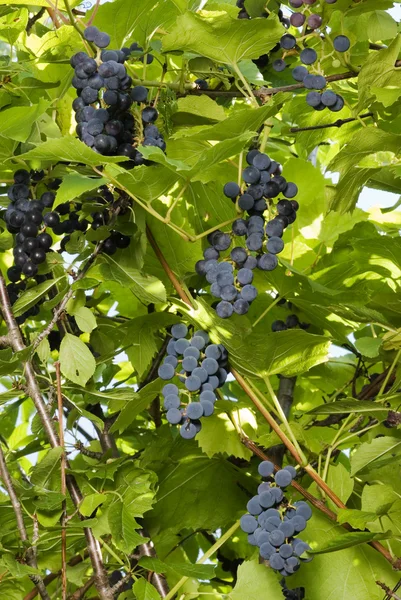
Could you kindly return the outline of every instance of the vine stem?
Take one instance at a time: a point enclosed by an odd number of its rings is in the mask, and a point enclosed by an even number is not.
[[[51,447],[60,447],[60,443],[51,418],[49,414],[40,389],[31,360],[25,360],[24,365],[24,372],[27,384],[27,389],[40,419]],[[95,578],[95,585],[101,600],[113,600],[113,597],[104,565],[100,545],[90,528],[84,526],[84,534],[86,539],[87,547]],[[23,351],[26,347],[21,332],[13,314],[4,277],[0,270],[0,308],[7,328],[12,349],[16,352]],[[73,503],[77,508],[82,500],[82,493],[73,475],[69,473],[66,477],[66,484]]]
[[[25,544],[29,543],[28,535],[26,530],[20,503],[18,498],[9,472],[7,466],[4,454],[0,443],[0,475],[9,496],[14,513],[16,518],[18,531],[21,541]],[[43,600],[51,600],[45,585],[41,576],[37,575],[30,575],[30,579],[34,582],[40,595]],[[35,557],[31,547],[26,550],[26,560],[29,565],[34,568],[37,568]]]
[[[60,445],[63,450],[60,459],[61,483],[61,492],[65,497],[66,493],[66,460],[64,436],[63,415],[63,401],[61,383],[61,374],[59,360],[55,364],[57,391],[58,418],[59,426],[59,435]],[[66,519],[67,515],[66,510],[66,500],[64,499],[62,503],[61,530],[61,569],[62,591],[62,600],[66,600],[67,596],[67,542]]]
[[[209,549],[195,564],[204,564],[235,532],[239,527],[239,521],[236,521],[233,526],[224,533]],[[188,576],[183,576],[177,583],[166,596],[164,600],[172,600],[176,594],[189,578]]]
[[[281,297],[279,296],[278,295],[275,299],[262,313],[254,322],[252,325],[252,328],[254,328],[279,301],[280,301]]]
[[[393,371],[400,358],[401,354],[401,347],[397,352],[397,353],[387,373],[376,399],[381,397],[382,396],[390,378]]]
[[[293,432],[285,414],[279,401],[274,391],[270,381],[269,377],[265,376],[263,379],[270,395],[277,412],[282,422],[285,426],[287,430],[288,434],[302,461],[302,465],[307,464],[307,460]]]

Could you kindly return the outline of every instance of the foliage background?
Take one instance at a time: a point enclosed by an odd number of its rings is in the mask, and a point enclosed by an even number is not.
[[[132,2],[117,0],[98,7],[94,23],[112,36],[112,48],[137,41],[157,57],[151,66],[132,61],[131,75],[147,82],[155,99],[164,63],[168,67],[158,99],[161,126],[167,140],[167,154],[143,148],[154,164],[127,171],[119,160],[96,155],[74,137],[70,56],[84,46],[61,1],[57,7],[67,22],[56,28],[46,11],[31,25],[32,16],[48,6],[47,1],[0,3],[0,150],[1,208],[8,206],[6,191],[16,168],[44,169],[47,177],[63,178],[56,204],[82,197],[83,204],[102,183],[120,188],[132,199],[132,210],[123,224],[136,242],[112,257],[100,254],[74,285],[70,273],[85,269],[92,247],[75,233],[65,253],[52,255],[43,268],[55,276],[55,298],[41,287],[23,295],[14,311],[22,313],[33,299],[45,298],[40,314],[22,327],[28,349],[14,355],[11,348],[0,349],[0,425],[2,449],[23,513],[29,541],[23,544],[15,524],[15,510],[4,487],[0,496],[0,593],[11,600],[26,598],[34,585],[27,575],[58,573],[61,566],[61,514],[60,448],[50,449],[47,431],[29,387],[26,362],[32,363],[50,424],[56,424],[54,362],[59,359],[63,376],[66,443],[71,469],[84,497],[77,513],[67,494],[67,560],[84,559],[67,567],[68,593],[104,598],[114,597],[100,589],[98,574],[85,554],[84,525],[101,545],[102,562],[108,574],[128,574],[128,585],[114,596],[154,600],[184,577],[178,597],[247,599],[284,597],[278,576],[258,561],[257,552],[235,526],[258,482],[255,448],[267,452],[280,441],[251,398],[255,393],[261,405],[276,417],[277,407],[269,386],[279,393],[282,380],[296,377],[288,426],[280,426],[286,438],[295,439],[314,471],[303,470],[298,482],[319,501],[303,538],[322,552],[286,583],[289,588],[304,588],[306,600],[383,599],[377,580],[392,589],[400,577],[392,567],[401,553],[400,429],[386,427],[389,409],[398,412],[401,309],[399,290],[401,273],[400,211],[397,203],[385,209],[355,207],[363,187],[399,194],[400,186],[401,119],[400,114],[399,23],[386,11],[394,5],[390,0],[339,0],[333,7],[322,3],[328,36],[321,46],[321,65],[328,76],[351,71],[353,75],[331,84],[347,101],[338,118],[352,120],[337,127],[315,128],[333,122],[333,116],[307,108],[303,89],[249,97],[244,81],[254,89],[286,87],[292,83],[288,70],[280,74],[268,67],[261,72],[251,60],[271,51],[285,30],[276,17],[277,3],[268,1],[269,19],[237,20],[234,2],[206,2],[175,0]],[[201,286],[193,267],[205,246],[205,232],[236,218],[235,207],[221,194],[224,182],[237,179],[244,150],[256,139],[261,127],[268,135],[266,151],[284,166],[284,175],[298,185],[300,209],[296,223],[286,232],[286,245],[275,273],[257,275],[258,297],[247,316],[222,322],[213,312],[209,293],[199,295],[193,308],[185,305],[182,295]],[[162,383],[152,375],[168,329],[180,316],[209,331],[213,340],[227,345],[232,366],[245,380],[247,393],[233,376],[223,390],[216,414],[207,420],[195,441],[183,441],[165,421],[158,398]],[[33,343],[68,293],[63,313],[75,318],[79,331],[66,334],[61,352],[45,337],[34,353]],[[271,333],[271,323],[294,312],[310,329]],[[12,263],[12,237],[1,220],[0,263],[3,274]],[[333,65],[330,38],[344,32],[351,38],[351,50]],[[211,88],[232,94],[192,93],[195,78],[208,76]],[[316,482],[315,471],[344,505],[337,507]],[[143,527],[158,556],[143,558]],[[38,569],[27,566],[25,558],[33,538]],[[59,575],[47,586],[52,598],[62,598]],[[147,226],[170,270],[163,268],[149,241]],[[256,16],[265,2],[246,0],[245,4]],[[365,542],[383,533],[379,552]],[[345,542],[343,524],[348,522],[355,530]],[[331,519],[318,508],[322,505],[334,513]],[[347,347],[340,357],[330,346]],[[211,549],[207,564],[196,564]],[[82,24],[92,15],[74,15]],[[288,302],[282,307],[275,300],[277,294]],[[172,283],[171,271],[179,281],[178,291]],[[283,462],[295,464],[288,451]]]

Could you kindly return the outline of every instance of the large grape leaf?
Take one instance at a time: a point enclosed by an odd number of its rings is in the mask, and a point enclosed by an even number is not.
[[[268,19],[256,19],[250,22],[245,20],[235,19],[223,12],[214,13],[204,11],[199,15],[188,12],[178,18],[168,34],[163,40],[163,52],[179,51],[194,52],[221,63],[236,65],[240,60],[256,58],[270,51],[279,40],[284,30],[277,17],[272,13]]]
[[[259,600],[266,597],[270,600],[281,600],[283,597],[282,590],[275,572],[271,569],[266,568],[264,564],[259,564],[257,560],[243,562],[238,568],[236,584],[230,596],[230,600]],[[268,596],[265,595],[268,589]]]

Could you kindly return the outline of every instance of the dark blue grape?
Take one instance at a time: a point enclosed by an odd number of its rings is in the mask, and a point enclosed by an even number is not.
[[[203,400],[201,402],[203,409],[203,416],[207,417],[212,415],[214,412],[214,404],[211,402]]]
[[[311,48],[305,48],[300,54],[300,59],[303,64],[311,65],[312,64],[317,60],[317,54],[315,50]]]
[[[258,496],[254,496],[251,500],[248,501],[247,505],[247,509],[250,514],[256,516],[260,514],[261,514],[262,510],[263,510],[259,502],[259,498]]]
[[[260,556],[265,559],[269,560],[271,556],[275,556],[276,550],[268,541],[263,543],[260,547]]]
[[[188,423],[184,423],[180,428],[180,435],[185,439],[193,439],[196,435],[198,433],[199,429],[195,423],[190,422]]]
[[[249,514],[245,514],[247,515],[243,515],[240,519],[240,526],[243,531],[250,534],[254,532],[256,529],[258,525],[256,520],[255,517]]]
[[[272,545],[276,547],[280,546],[284,543],[285,539],[284,533],[278,529],[276,529],[270,533],[269,540]]]
[[[280,45],[283,49],[288,50],[289,50],[295,47],[296,43],[296,39],[293,35],[289,34],[285,34],[281,37],[280,41]]]
[[[178,387],[174,384],[173,384],[169,383],[171,384],[166,384],[162,389],[162,393],[164,397],[168,397],[167,396],[172,394],[174,395],[178,395],[179,391]]]
[[[247,222],[243,219],[238,219],[232,223],[232,230],[235,235],[238,236],[242,236],[246,235],[248,231],[248,227]]]
[[[241,195],[238,201],[238,205],[241,210],[246,211],[251,210],[254,205],[254,199],[250,194],[244,193],[246,194]]]
[[[199,402],[192,402],[187,405],[186,410],[186,416],[192,420],[197,420],[201,417],[203,416],[203,407],[201,403]]]
[[[158,371],[158,375],[161,379],[166,380],[172,379],[175,375],[175,371],[173,366],[169,364],[164,364],[159,367]]]
[[[234,182],[229,182],[227,183],[226,183],[223,189],[223,192],[225,196],[229,198],[234,199],[240,194],[240,188],[238,184]]]
[[[281,570],[284,568],[285,562],[284,560],[279,554],[275,553],[270,556],[269,562],[271,567],[276,570]]]
[[[291,484],[291,483],[293,479],[292,474],[287,470],[281,469],[283,470],[279,470],[275,475],[275,478],[276,484],[280,487],[284,488]]]
[[[207,346],[205,350],[205,354],[207,358],[213,358],[217,361],[221,356],[221,352],[219,346],[215,344],[211,344]]]
[[[165,397],[163,404],[164,408],[168,411],[172,408],[178,409],[180,405],[180,400],[178,396],[173,394],[169,394],[169,395]]]
[[[301,65],[296,67],[295,67],[292,72],[293,79],[299,82],[303,82],[305,78],[308,74],[308,72],[307,68]]]
[[[260,179],[260,171],[256,167],[250,166],[249,165],[242,173],[242,177],[246,183],[253,184],[257,183]]]
[[[221,318],[229,318],[233,313],[233,307],[231,303],[226,301],[221,301],[216,307],[216,311],[217,315]]]
[[[287,65],[285,61],[282,59],[276,59],[272,64],[273,69],[277,72],[281,72],[284,71]]]
[[[350,41],[348,37],[344,35],[339,35],[334,38],[333,43],[335,49],[339,52],[346,52],[350,47]]]
[[[182,415],[179,409],[177,408],[171,408],[167,411],[166,416],[166,418],[168,422],[175,425],[180,423],[182,419]]]
[[[185,386],[190,392],[194,392],[199,390],[201,386],[201,381],[198,376],[191,374],[193,375],[191,375],[185,379]]]
[[[249,311],[249,306],[250,308],[249,302],[241,298],[238,298],[233,304],[233,308],[235,313],[240,315],[244,315],[245,314]]]

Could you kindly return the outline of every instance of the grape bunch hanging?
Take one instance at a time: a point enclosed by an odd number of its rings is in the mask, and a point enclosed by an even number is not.
[[[167,421],[174,425],[180,425],[180,435],[185,439],[193,439],[201,428],[201,418],[211,416],[214,411],[214,405],[217,399],[216,389],[224,385],[227,377],[228,352],[222,344],[212,344],[206,331],[195,331],[191,332],[185,323],[179,323],[172,326],[171,331],[171,338],[167,346],[167,354],[158,370],[159,377],[165,381],[175,380],[185,386],[180,388],[174,383],[168,383],[162,388],[163,402]]]
[[[85,233],[90,225],[92,229],[109,224],[114,208],[114,196],[105,185],[99,189],[99,195],[91,200],[101,205],[108,205],[102,211],[90,213],[92,221],[78,215],[83,204],[76,201],[59,204],[53,209],[56,193],[61,182],[59,178],[44,184],[44,172],[30,172],[20,168],[14,174],[14,182],[6,191],[11,202],[3,215],[9,232],[15,235],[13,252],[14,263],[7,271],[9,297],[12,305],[16,302],[20,294],[26,290],[30,280],[39,284],[50,278],[51,274],[39,274],[39,268],[46,260],[46,255],[53,251],[51,247],[55,241],[51,233],[62,238],[60,242],[60,252],[65,251],[72,234],[77,231]],[[128,248],[132,238],[113,229],[102,244],[102,251],[110,255],[115,253],[118,248]],[[41,300],[17,319],[22,324],[27,318],[35,316],[39,313]]]
[[[132,79],[128,74],[124,63],[131,54],[142,50],[137,43],[121,50],[105,50],[110,42],[110,36],[93,26],[89,26],[84,33],[84,37],[102,50],[99,61],[94,59],[84,52],[79,52],[72,56],[70,63],[74,70],[73,84],[78,96],[72,103],[77,123],[76,131],[80,139],[95,151],[103,155],[120,155],[128,157],[135,167],[146,163],[142,155],[134,146],[134,143],[142,142],[144,146],[154,146],[165,150],[166,145],[162,135],[155,123],[158,117],[158,112],[154,106],[144,106],[141,112],[141,122],[137,128],[135,119],[130,110],[132,104],[143,105],[147,102],[148,91],[146,87],[139,85],[132,88]],[[151,63],[152,56],[147,54],[147,61]]]
[[[204,258],[198,261],[195,266],[196,272],[205,278],[211,286],[210,290],[212,295],[220,300],[215,306],[218,317],[227,318],[235,313],[242,315],[247,313],[251,304],[258,295],[258,290],[253,284],[254,270],[271,271],[277,267],[278,263],[277,255],[284,249],[283,234],[286,227],[295,221],[299,204],[294,198],[298,191],[297,186],[283,177],[281,165],[272,159],[266,154],[254,149],[247,153],[246,160],[248,164],[241,175],[245,183],[242,190],[236,182],[228,182],[224,187],[223,194],[237,204],[239,210],[248,213],[247,218],[239,218],[234,221],[231,233],[225,233],[219,230],[213,232],[206,237],[210,245],[203,252]],[[281,195],[285,197],[274,203],[274,199]]]
[[[302,64],[295,67],[292,71],[292,76],[295,81],[302,83],[306,89],[310,90],[306,97],[307,104],[316,110],[321,111],[326,108],[333,112],[339,112],[344,106],[344,100],[342,96],[327,88],[328,81],[319,67],[313,67],[318,60],[318,55],[314,48],[306,47],[301,50],[297,45],[297,38],[289,32],[281,36],[280,49],[292,56],[295,51],[299,51],[299,58]],[[301,11],[291,13],[290,24],[297,28],[307,26],[306,33],[321,29],[322,23],[322,17],[312,12],[309,6],[315,4],[316,0],[290,0],[290,5],[295,9],[301,9]],[[350,41],[348,37],[343,35],[338,35],[333,40],[334,51],[345,52],[350,48]],[[278,72],[284,71],[288,66],[284,58],[276,59],[271,66]],[[337,0],[325,0],[329,4],[334,4]]]
[[[249,500],[247,507],[248,513],[242,516],[240,520],[241,529],[248,534],[248,540],[251,545],[259,547],[260,556],[269,562],[269,566],[284,576],[293,575],[299,568],[301,563],[312,559],[303,556],[305,552],[311,548],[306,543],[296,536],[307,527],[307,521],[312,517],[312,511],[309,505],[303,501],[289,503],[283,492],[297,475],[295,468],[291,466],[285,467],[274,474],[274,465],[269,461],[264,461],[259,464],[258,471],[264,481],[258,486],[258,494]]]

